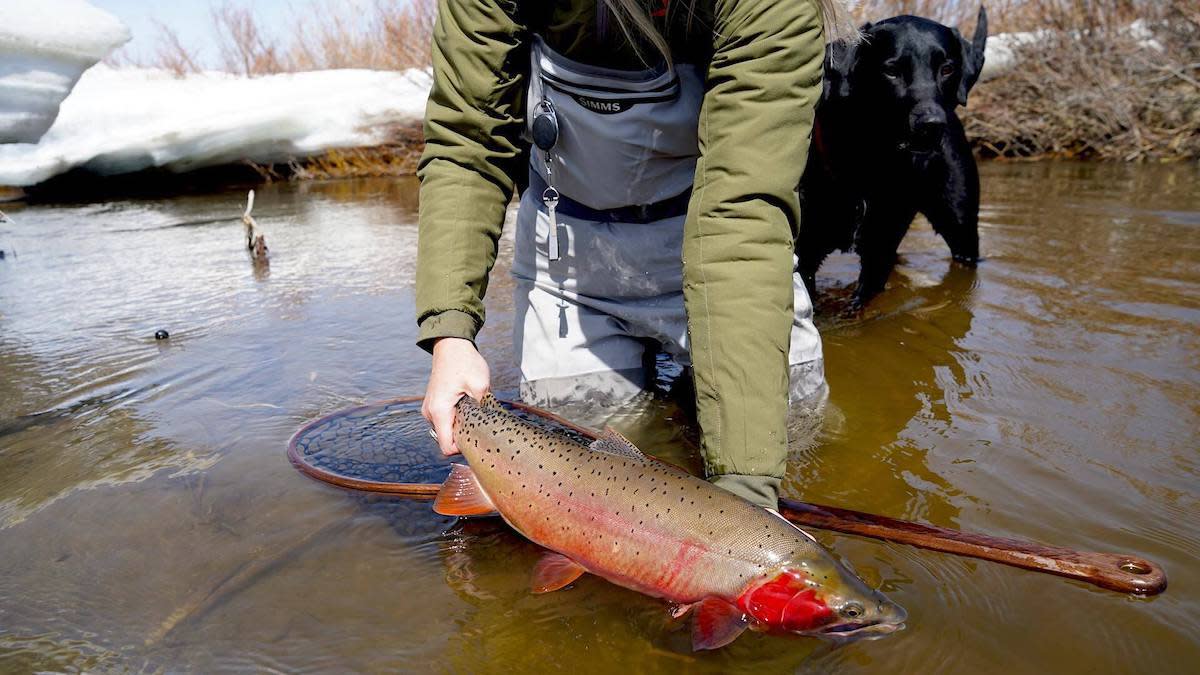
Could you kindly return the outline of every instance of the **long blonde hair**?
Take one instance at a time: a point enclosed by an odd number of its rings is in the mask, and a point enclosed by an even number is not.
[[[667,63],[671,63],[670,48],[644,7],[644,0],[602,0],[635,50],[647,61],[641,53],[641,40],[648,41]],[[825,40],[829,42],[844,38],[854,38],[858,33],[849,10],[838,0],[813,0],[819,7],[823,23]],[[695,0],[682,0],[686,6],[684,10],[691,16],[694,12]]]

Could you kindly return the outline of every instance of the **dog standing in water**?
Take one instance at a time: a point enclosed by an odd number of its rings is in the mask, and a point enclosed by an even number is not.
[[[979,185],[977,167],[955,108],[964,104],[982,69],[987,35],[987,15],[981,7],[973,39],[969,42],[954,29],[921,17],[900,16],[863,26],[864,38],[856,44],[834,43],[827,48],[824,91],[818,109],[807,166],[801,182],[802,220],[796,248],[801,273],[810,295],[815,297],[815,272],[833,250],[854,250],[860,255],[861,271],[853,302],[860,308],[882,290],[895,263],[897,250],[916,213],[924,214],[936,232],[947,242],[955,261],[973,266],[979,259],[978,233]]]

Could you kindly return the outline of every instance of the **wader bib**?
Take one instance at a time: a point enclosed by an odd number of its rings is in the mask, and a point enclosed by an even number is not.
[[[673,72],[665,69],[626,72],[573,62],[534,38],[528,100],[528,131],[535,141],[530,165],[530,186],[522,195],[517,220],[514,262],[514,343],[521,376],[521,396],[528,403],[542,407],[586,400],[612,406],[645,391],[655,374],[645,366],[647,345],[666,352],[685,369],[691,366],[683,291],[682,247],[684,222],[698,154],[698,119],[704,91],[702,73],[692,64],[677,64]],[[812,305],[799,274],[793,274],[795,316],[790,338],[791,394],[793,405],[818,406],[826,394],[820,339],[812,319]]]

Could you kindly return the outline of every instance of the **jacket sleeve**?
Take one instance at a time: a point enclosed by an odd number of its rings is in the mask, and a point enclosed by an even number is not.
[[[820,95],[824,46],[819,8],[814,0],[715,0],[714,47],[699,124],[700,157],[684,233],[684,296],[688,317],[702,449],[708,476],[736,474],[783,477],[787,455],[788,366],[789,336],[793,318],[793,236],[799,225],[799,205],[796,190],[805,163],[816,103]]]
[[[484,320],[483,300],[490,271],[496,259],[498,238],[520,166],[524,100],[523,86],[528,65],[515,0],[439,0],[433,43],[433,87],[427,104],[424,129],[426,146],[418,167],[420,195],[416,299],[420,346],[429,350],[434,339],[447,336],[474,339]]]

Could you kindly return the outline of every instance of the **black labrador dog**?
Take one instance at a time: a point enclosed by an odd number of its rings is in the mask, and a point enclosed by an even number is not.
[[[796,245],[799,267],[811,297],[815,297],[815,273],[824,260],[835,249],[858,252],[862,267],[853,302],[860,308],[883,289],[896,260],[897,249],[917,212],[924,214],[949,247],[955,261],[972,266],[979,259],[978,234],[979,182],[976,164],[954,108],[964,104],[983,67],[987,30],[987,14],[981,7],[974,37],[969,43],[955,29],[916,16],[899,16],[862,27],[865,37],[858,44],[834,43],[827,48],[825,88],[818,109],[808,161],[801,183],[802,219]]]

